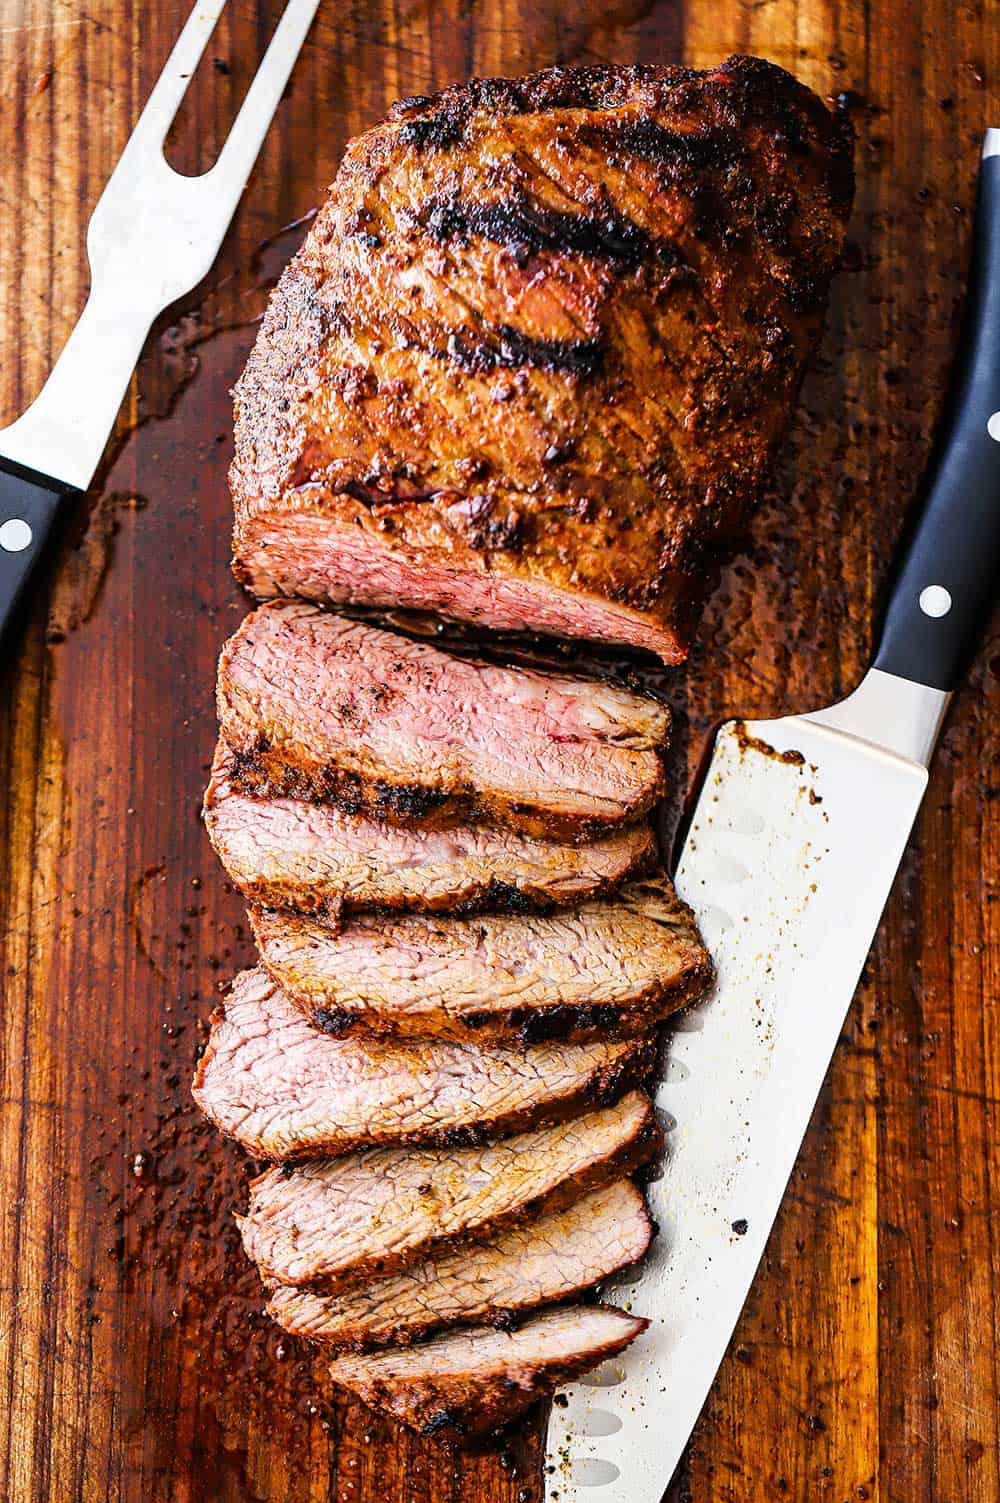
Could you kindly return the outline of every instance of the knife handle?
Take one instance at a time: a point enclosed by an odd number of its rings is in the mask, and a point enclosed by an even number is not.
[[[923,498],[893,582],[874,666],[886,672],[938,690],[954,690],[984,628],[1000,587],[1000,130],[988,130],[980,172],[966,310],[947,403],[923,486]]]
[[[0,456],[0,640],[9,648],[9,631],[32,575],[44,554],[62,504],[69,496],[81,494],[67,483],[45,476]]]

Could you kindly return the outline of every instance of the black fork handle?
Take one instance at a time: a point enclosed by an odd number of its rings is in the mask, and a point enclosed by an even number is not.
[[[24,601],[29,584],[45,554],[63,504],[69,498],[80,494],[75,487],[0,457],[0,643],[8,653],[13,639],[12,626]]]
[[[954,690],[1000,593],[1000,132],[990,131],[981,167],[967,302],[949,396],[924,484],[923,499],[892,586],[874,667],[934,689]]]

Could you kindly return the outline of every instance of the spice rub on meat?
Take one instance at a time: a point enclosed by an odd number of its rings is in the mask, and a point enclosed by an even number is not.
[[[350,143],[326,205],[280,281],[236,393],[235,566],[239,578],[257,595],[296,594],[327,602],[416,607],[493,627],[631,644],[673,663],[684,657],[690,617],[708,582],[712,551],[740,527],[759,496],[772,453],[788,421],[842,250],[853,193],[850,127],[790,74],[758,58],[735,57],[708,71],[658,65],[555,68],[520,79],[480,79],[395,106],[387,120]]]

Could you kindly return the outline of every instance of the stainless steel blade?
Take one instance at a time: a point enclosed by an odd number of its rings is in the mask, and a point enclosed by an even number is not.
[[[652,1319],[650,1330],[622,1357],[565,1391],[549,1425],[547,1503],[658,1503],[691,1433],[750,1287],[926,786],[926,768],[948,696],[874,670],[850,700],[813,716],[725,726],[718,736],[677,873],[677,888],[695,910],[719,974],[713,995],[679,1020],[670,1039],[665,1074],[656,1098],[668,1129],[665,1173],[650,1188],[650,1204],[662,1232],[638,1276],[617,1281],[608,1298]]]

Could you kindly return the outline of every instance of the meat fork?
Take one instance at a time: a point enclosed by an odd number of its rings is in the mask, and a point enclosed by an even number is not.
[[[200,177],[184,177],[169,166],[162,151],[165,137],[227,0],[197,0],[90,219],[87,241],[92,286],[84,310],[38,397],[17,421],[0,431],[0,638],[5,633],[65,503],[90,485],[154,317],[202,279],[212,265],[319,4],[319,0],[289,0],[215,165]]]

